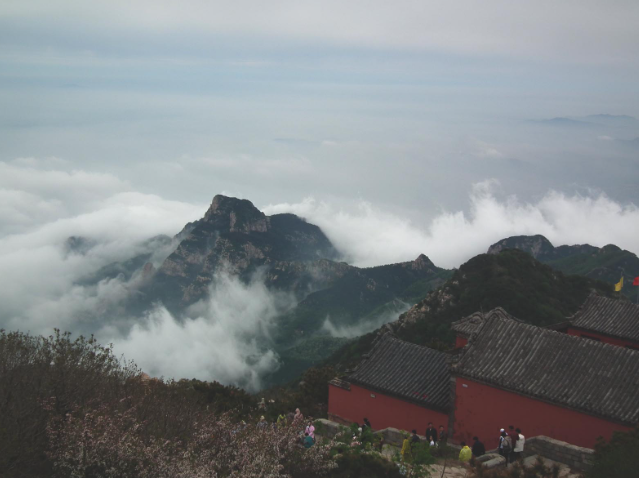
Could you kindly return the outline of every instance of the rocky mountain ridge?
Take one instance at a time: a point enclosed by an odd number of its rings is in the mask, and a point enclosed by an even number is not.
[[[459,267],[445,283],[425,296],[393,322],[386,324],[375,331],[359,338],[335,352],[325,363],[343,368],[351,368],[360,360],[361,356],[369,351],[376,336],[389,332],[404,340],[442,350],[450,349],[454,341],[454,335],[450,328],[450,323],[478,311],[487,311],[500,306],[510,314],[528,323],[543,326],[561,322],[574,313],[593,290],[604,296],[616,297],[611,284],[579,275],[566,275],[538,261],[529,254],[517,249],[507,248],[498,252],[494,250],[492,254],[480,254]],[[536,242],[529,245],[535,249],[540,244]]]
[[[501,240],[489,247],[488,254],[496,254],[507,249],[516,249],[526,252],[539,261],[566,274],[576,274],[604,281],[613,284],[618,282],[620,277],[624,276],[624,287],[621,291],[628,296],[636,292],[631,287],[632,280],[639,272],[639,258],[631,252],[610,244],[602,247],[598,247],[587,244],[554,246],[548,239],[541,235],[515,236]]]

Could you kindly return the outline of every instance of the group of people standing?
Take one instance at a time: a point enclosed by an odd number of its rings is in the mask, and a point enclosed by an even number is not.
[[[498,450],[499,454],[505,457],[508,464],[521,458],[524,450],[525,438],[520,429],[510,425],[508,433],[504,428],[500,429],[500,433],[498,445]],[[467,446],[465,442],[461,442],[461,449],[459,455],[459,460],[463,462],[469,462],[472,457],[480,457],[486,453],[485,446],[476,435],[472,447]],[[434,427],[432,423],[428,423],[428,427],[425,434],[426,440],[431,446],[438,446],[446,443],[448,437],[443,425],[439,425],[439,431]],[[422,442],[416,430],[412,430],[412,436],[405,438],[401,451],[402,457],[406,458],[411,452],[413,444]]]
[[[296,408],[295,413],[291,412],[286,415],[282,414],[279,415],[275,423],[271,425],[273,429],[281,429],[287,426],[295,424],[304,424],[304,417],[299,408]],[[300,433],[301,444],[306,448],[312,447],[315,443],[315,428],[312,420],[308,420],[306,423],[303,434]],[[257,424],[258,429],[266,430],[269,426],[269,424],[266,420],[263,414]]]
[[[518,460],[522,457],[525,443],[525,438],[520,429],[510,425],[508,433],[504,428],[500,429],[498,445],[498,453],[505,457],[507,465],[513,461]],[[465,442],[461,442],[462,448],[459,455],[460,462],[469,462],[472,457],[478,457],[484,455],[486,450],[484,445],[476,435],[473,439],[474,443],[472,449],[467,446]]]
[[[482,456],[486,453],[485,446],[479,439],[477,436],[473,437],[474,442],[472,448],[472,450],[463,440],[461,443],[461,449],[459,455],[459,460],[465,463],[469,462],[472,457],[478,457]]]
[[[448,437],[443,425],[439,425],[439,432],[434,428],[432,422],[428,422],[428,427],[425,434],[426,440],[431,446],[438,446],[438,444],[445,444]],[[413,437],[417,436],[415,430],[413,430]]]
[[[520,429],[510,425],[508,433],[504,428],[500,428],[500,432],[498,450],[499,454],[505,457],[507,463],[510,463],[521,458],[523,453],[525,441],[525,436],[522,434]]]
[[[445,445],[448,437],[443,425],[439,425],[439,431],[433,426],[432,422],[429,422],[425,434],[426,442],[431,446]],[[405,438],[402,445],[401,454],[404,461],[410,461],[409,459],[412,455],[414,445],[422,442],[422,440],[414,428],[411,436]]]

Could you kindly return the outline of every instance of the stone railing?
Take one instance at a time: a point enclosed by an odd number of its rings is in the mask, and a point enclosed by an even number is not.
[[[350,423],[343,420],[337,421],[335,420],[319,419],[314,422],[317,424],[316,434],[330,439],[342,431],[349,428]],[[376,435],[380,435],[383,439],[384,444],[386,444],[401,448],[406,432],[395,428],[389,427],[372,432]],[[457,450],[462,449],[459,445],[448,443],[447,445]],[[425,442],[426,440],[425,436],[418,435],[421,441]]]
[[[341,423],[335,421],[323,419],[318,419],[315,423],[321,423],[317,427],[316,433],[330,439],[345,429],[348,429],[343,422]],[[393,428],[385,428],[385,429],[374,431],[374,434],[381,435],[385,444],[396,446],[401,448],[403,440],[403,431]],[[420,437],[424,441],[424,437]]]
[[[586,471],[590,466],[594,450],[577,446],[545,436],[526,438],[524,450],[524,457],[539,455],[554,461],[568,465],[572,469],[578,471]],[[394,428],[386,428],[373,432],[382,436],[385,444],[401,448],[402,444],[404,431]],[[321,431],[316,433],[330,439],[346,428],[344,422],[340,423],[331,420],[319,419]],[[497,450],[487,450],[487,454],[479,460],[485,467],[490,468],[505,464],[504,458],[497,454]],[[461,449],[457,444],[447,443],[455,449]],[[426,437],[420,436],[423,441]]]
[[[574,470],[583,471],[587,470],[590,466],[594,450],[577,446],[558,440],[544,436],[537,436],[530,438],[526,438],[524,449],[524,456],[540,455],[547,458],[567,465]]]

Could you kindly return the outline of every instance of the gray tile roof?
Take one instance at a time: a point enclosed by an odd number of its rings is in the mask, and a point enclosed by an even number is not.
[[[611,299],[599,296],[595,294],[591,294],[579,310],[570,320],[572,325],[581,329],[594,331],[602,334],[618,338],[628,339],[639,343],[639,306],[628,301]]]
[[[494,316],[519,321],[519,320],[509,314],[501,307],[493,309],[486,313],[480,312],[476,312],[458,321],[452,322],[451,327],[457,334],[468,338],[469,337],[478,330],[485,320]]]
[[[639,351],[598,342],[494,316],[484,322],[477,334],[472,337],[452,368],[453,375],[474,379],[491,385],[623,423],[633,425],[639,423]]]
[[[449,355],[443,352],[409,343],[398,339],[388,333],[378,339],[368,357],[363,360],[352,374],[346,378],[347,381],[369,389],[397,397],[427,407],[446,411],[449,409],[450,397],[449,391],[450,379],[449,365],[447,361]]]

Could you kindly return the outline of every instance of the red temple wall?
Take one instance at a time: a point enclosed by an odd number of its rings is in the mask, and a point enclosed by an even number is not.
[[[602,342],[623,347],[630,347],[639,350],[639,345],[635,342],[628,340],[609,337],[599,334],[595,332],[581,330],[570,327],[566,328],[566,334],[576,336],[587,338],[592,336]]]
[[[468,339],[460,336],[458,336],[456,337],[455,348],[461,348],[468,344]]]
[[[478,436],[488,450],[498,447],[499,428],[506,428],[510,425],[521,429],[525,437],[543,435],[584,447],[593,448],[599,435],[609,440],[614,430],[627,431],[632,428],[589,415],[533,399],[458,377],[456,381],[455,419],[453,440],[457,442],[465,441],[472,444],[472,436]]]
[[[374,430],[390,427],[408,431],[416,429],[419,434],[424,434],[428,423],[432,422],[437,429],[441,424],[448,430],[448,415],[440,412],[423,407],[351,384],[351,391],[329,384],[329,402],[328,409],[329,417],[333,415],[349,422],[356,422],[361,425],[364,417],[368,418]]]

